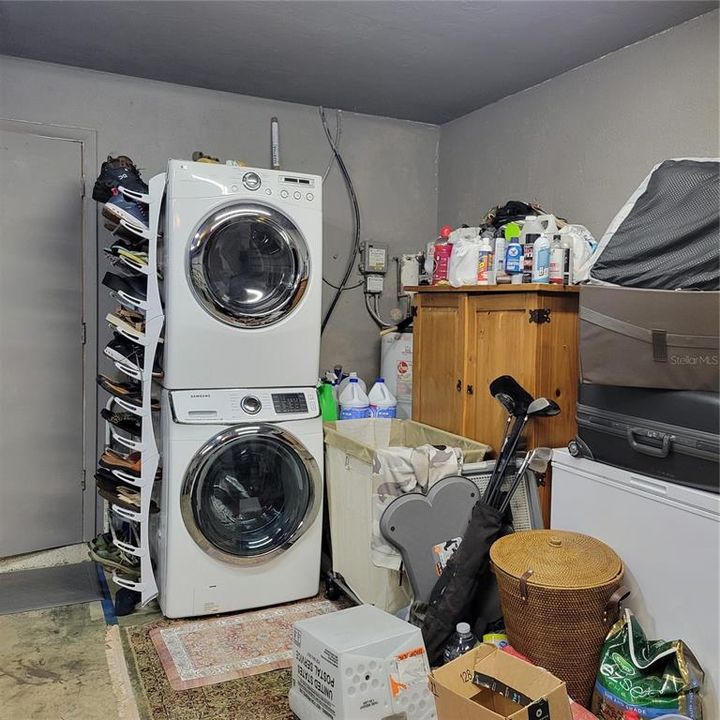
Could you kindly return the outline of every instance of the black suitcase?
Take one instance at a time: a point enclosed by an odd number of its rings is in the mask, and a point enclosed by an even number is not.
[[[711,392],[664,390],[598,385],[581,383],[577,407],[578,438],[569,444],[571,455],[585,457],[670,482],[716,493],[720,492],[720,483],[718,459],[720,452],[720,395]]]

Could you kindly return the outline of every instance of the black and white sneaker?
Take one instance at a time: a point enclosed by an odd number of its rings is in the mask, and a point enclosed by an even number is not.
[[[106,203],[113,197],[113,189],[117,192],[117,188],[121,186],[129,190],[141,193],[148,193],[148,187],[141,177],[139,172],[133,162],[129,157],[121,155],[115,158],[109,156],[102,165],[100,173],[95,183],[92,196],[97,202]]]

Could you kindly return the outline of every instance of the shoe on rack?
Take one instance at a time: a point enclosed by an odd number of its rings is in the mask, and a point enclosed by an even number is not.
[[[103,453],[99,461],[100,467],[109,470],[121,470],[131,475],[138,477],[140,476],[142,463],[141,458],[141,453],[137,452],[131,453],[125,456],[108,447]]]
[[[112,395],[123,399],[141,401],[142,399],[142,387],[140,382],[134,381],[123,382],[114,380],[100,373],[96,380],[98,385]]]
[[[102,282],[104,286],[116,292],[122,292],[141,301],[146,301],[147,297],[147,280],[145,276],[125,277],[112,272],[106,272]]]
[[[123,154],[115,158],[108,156],[106,161],[102,164],[100,173],[95,183],[92,195],[93,199],[101,203],[106,203],[112,196],[112,191],[121,186],[129,190],[142,193],[148,193],[148,186],[142,179],[139,172],[131,159]]]
[[[144,361],[144,351],[142,347],[120,335],[114,332],[113,338],[102,351],[107,357],[114,361],[133,365],[139,369],[142,369]]]
[[[122,219],[132,226],[136,227],[140,230],[148,230],[149,216],[147,206],[125,197],[120,191],[114,190],[111,198],[104,204],[102,212],[103,216],[109,220],[118,222]]]
[[[141,507],[141,495],[139,490],[129,485],[125,484],[118,478],[108,471],[99,467],[95,474],[96,485],[98,494],[109,502],[113,504],[133,512],[139,511]],[[154,514],[160,510],[155,500],[151,500],[150,507],[150,513]]]
[[[107,408],[103,408],[100,413],[102,418],[106,420],[116,427],[136,437],[140,437],[142,433],[142,421],[138,416],[131,412],[122,410],[118,411],[111,410]]]
[[[145,330],[145,323],[129,321],[121,317],[114,313],[108,313],[106,316],[106,321],[114,328],[123,330],[131,335],[139,337],[143,335]]]
[[[149,240],[127,230],[124,226],[120,225],[117,217],[111,220],[105,219],[104,226],[113,236],[116,240],[120,240],[135,248],[146,248]]]
[[[120,259],[124,259],[140,267],[147,267],[149,260],[147,252],[140,251],[124,248],[118,248],[117,255]]]
[[[120,587],[115,594],[114,611],[117,617],[127,616],[133,612],[142,598],[141,593],[128,588]],[[117,574],[122,576],[122,572]]]
[[[136,581],[140,578],[140,567],[139,563],[135,566],[131,565],[129,561],[125,559],[128,555],[122,554],[116,547],[114,552],[107,551],[99,552],[89,547],[88,554],[91,560],[99,564],[110,571],[117,571],[129,580]]]

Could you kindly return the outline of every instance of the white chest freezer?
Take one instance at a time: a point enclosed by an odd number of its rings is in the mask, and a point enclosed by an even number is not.
[[[720,686],[720,607],[720,497],[715,494],[666,482],[592,461],[574,458],[565,450],[555,450],[553,456],[552,527],[588,534],[606,543],[620,555],[626,567],[625,584],[633,591],[625,604],[634,612],[649,638],[669,640],[682,639],[690,647],[705,671],[703,706],[705,720],[718,720],[718,690]]]

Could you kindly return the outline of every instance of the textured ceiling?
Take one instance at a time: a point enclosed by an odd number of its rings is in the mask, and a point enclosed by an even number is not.
[[[0,2],[0,53],[199,87],[440,124],[717,7],[717,2],[653,0],[454,2],[379,1],[309,2],[302,0],[247,2],[153,2],[37,2]]]

